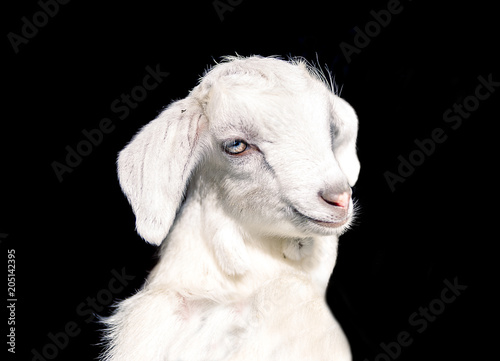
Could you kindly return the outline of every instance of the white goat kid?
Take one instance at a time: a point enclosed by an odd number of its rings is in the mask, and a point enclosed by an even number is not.
[[[353,213],[350,187],[357,181],[359,166],[356,151],[357,118],[353,109],[330,89],[316,70],[301,61],[285,61],[274,58],[251,57],[247,58],[229,58],[209,71],[186,98],[175,102],[141,130],[119,155],[118,166],[119,180],[136,216],[137,231],[147,242],[162,246],[159,262],[140,291],[118,305],[116,312],[107,319],[107,349],[102,359],[110,361],[299,360],[351,360],[351,353],[347,339],[325,303],[325,291],[336,260],[338,237],[349,226]]]

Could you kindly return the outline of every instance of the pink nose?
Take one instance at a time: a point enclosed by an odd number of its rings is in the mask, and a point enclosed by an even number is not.
[[[348,208],[350,200],[350,192],[337,193],[335,192],[321,192],[320,195],[323,200],[327,203],[334,206],[342,208]]]

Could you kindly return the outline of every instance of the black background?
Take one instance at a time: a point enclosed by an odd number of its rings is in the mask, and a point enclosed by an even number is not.
[[[115,270],[134,277],[113,299],[124,299],[136,291],[155,262],[155,248],[144,243],[134,231],[134,216],[117,183],[115,157],[136,132],[172,100],[185,97],[206,68],[225,55],[293,55],[328,65],[342,91],[341,95],[356,108],[360,121],[358,148],[362,169],[354,194],[361,208],[356,226],[341,238],[338,261],[326,297],[350,340],[355,361],[394,359],[384,353],[379,343],[392,344],[402,332],[409,332],[413,341],[394,357],[399,360],[493,360],[498,322],[496,315],[497,278],[494,274],[497,233],[491,231],[496,224],[496,152],[499,91],[494,92],[454,130],[443,119],[443,113],[475,92],[480,76],[500,81],[498,62],[498,19],[496,7],[478,3],[401,1],[402,11],[348,62],[339,45],[343,42],[353,45],[356,25],[362,29],[374,18],[370,12],[388,8],[388,1],[346,2],[244,0],[220,19],[211,1],[162,2],[72,1],[62,6],[16,54],[6,35],[12,32],[22,36],[23,16],[30,20],[41,7],[35,0],[3,4],[4,109],[0,132],[1,172],[0,215],[1,257],[7,270],[7,250],[16,249],[16,355],[8,354],[6,331],[2,331],[2,354],[16,360],[31,360],[33,348],[40,353],[50,340],[48,335],[61,333],[68,323],[77,325],[80,332],[57,351],[57,360],[91,360],[99,354],[99,326],[77,311],[80,304],[106,290]],[[66,146],[74,147],[85,138],[81,131],[95,129],[103,118],[110,118],[116,127],[60,183],[51,166],[54,161],[65,163]],[[442,128],[447,138],[392,192],[383,174],[387,171],[398,173],[399,156],[408,157],[417,147],[414,141],[429,138],[434,128]],[[157,66],[170,75],[121,121],[109,104],[142,83],[147,66]],[[436,308],[446,281],[455,282],[468,287],[422,330],[409,322],[409,316],[432,303]],[[4,308],[2,327],[9,317]],[[111,312],[108,304],[99,315]]]

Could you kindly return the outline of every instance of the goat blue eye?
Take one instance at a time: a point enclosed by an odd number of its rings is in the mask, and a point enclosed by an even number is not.
[[[232,141],[227,141],[223,143],[223,147],[225,152],[229,154],[239,154],[245,151],[248,147],[247,143],[242,140],[230,140]]]

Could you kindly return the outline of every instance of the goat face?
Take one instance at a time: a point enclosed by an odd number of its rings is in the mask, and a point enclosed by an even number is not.
[[[217,189],[221,206],[241,224],[247,224],[251,229],[278,236],[301,237],[317,234],[323,235],[338,234],[347,228],[353,213],[353,203],[351,199],[351,187],[355,182],[360,168],[355,151],[355,140],[357,128],[357,119],[353,110],[344,100],[333,94],[327,86],[310,72],[303,64],[292,64],[275,59],[250,58],[220,65],[207,75],[205,80],[193,92],[203,105],[208,122],[212,151],[202,172],[211,176]]]
[[[183,198],[183,193],[192,179],[192,187],[216,190],[218,204],[231,217],[245,228],[280,237],[301,237],[338,234],[345,230],[353,214],[351,188],[357,180],[359,167],[355,146],[357,130],[357,120],[354,110],[343,100],[334,94],[312,69],[302,62],[288,62],[272,58],[251,57],[232,59],[216,66],[206,74],[188,97],[172,104],[155,120],[146,126],[121,153],[118,162],[120,183],[136,214],[138,232],[149,242],[159,244],[167,234]]]

